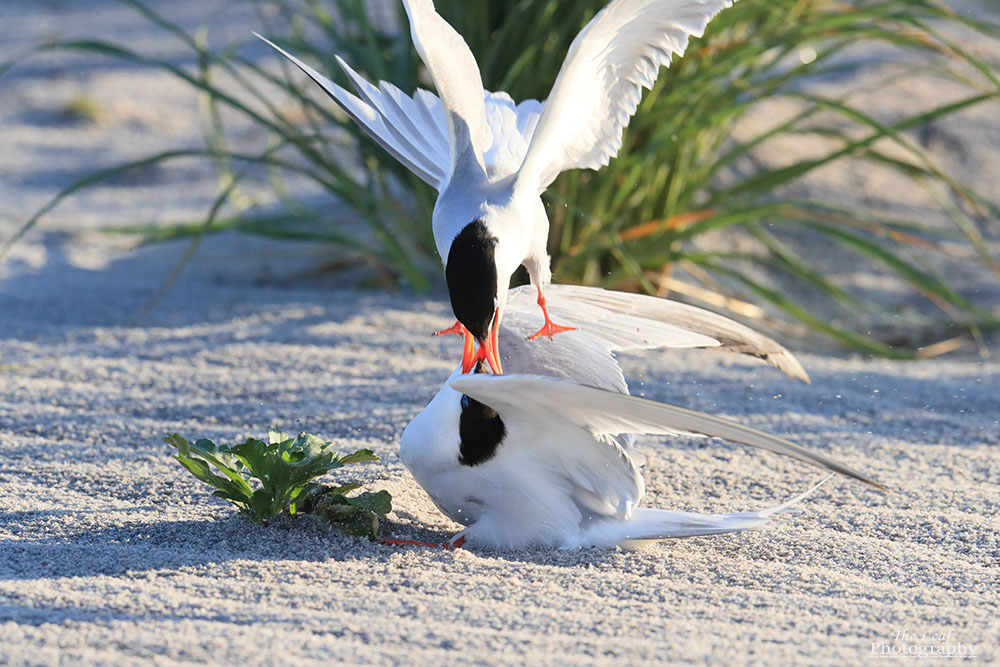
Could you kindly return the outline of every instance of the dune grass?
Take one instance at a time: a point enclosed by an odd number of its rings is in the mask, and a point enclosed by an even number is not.
[[[916,352],[858,329],[866,323],[891,318],[927,332],[928,340],[959,325],[971,338],[1000,324],[997,314],[959,294],[935,268],[941,258],[958,256],[1000,272],[987,240],[997,234],[998,204],[950,176],[915,139],[917,130],[974,106],[1000,100],[1000,67],[965,50],[951,34],[971,30],[1000,40],[997,26],[959,14],[932,0],[742,0],[712,21],[705,38],[691,42],[687,55],[662,72],[627,129],[620,156],[601,172],[577,171],[562,174],[545,196],[551,220],[550,249],[556,279],[664,294],[671,291],[752,317],[760,316],[762,303],[857,350],[893,357],[913,356]],[[163,227],[141,224],[118,230],[154,240],[189,237],[193,247],[204,234],[231,229],[278,238],[323,240],[374,268],[383,281],[425,290],[441,280],[429,222],[435,194],[348,121],[318,89],[285,62],[248,56],[264,52],[251,39],[211,46],[137,0],[120,0],[190,47],[198,65],[183,68],[111,40],[75,40],[44,45],[40,50],[81,51],[158,68],[180,78],[202,94],[206,128],[204,149],[170,151],[89,175],[66,188],[27,221],[0,254],[64,198],[127,169],[194,156],[213,161],[219,175],[220,194],[204,219]],[[241,0],[256,8],[261,32],[346,86],[332,55],[339,54],[367,78],[390,80],[406,92],[428,83],[407,36],[405,16],[396,2],[372,3],[365,0]],[[463,34],[476,54],[487,89],[510,91],[515,99],[545,98],[572,38],[606,0],[511,0],[436,0],[439,11]],[[905,53],[909,67],[897,76],[932,75],[962,87],[962,96],[887,122],[850,103],[813,93],[808,83],[855,68],[848,54],[858,42],[876,42]],[[843,159],[855,169],[889,169],[935,193],[947,225],[886,217],[831,202],[798,199],[789,193],[800,179]],[[802,250],[803,244],[874,264],[900,278],[939,309],[941,317],[891,312],[817,268]],[[819,154],[771,167],[753,164],[754,149],[788,138],[822,141]],[[786,99],[795,112],[752,135],[734,139],[734,128],[760,104]],[[236,114],[251,122],[270,138],[262,151],[231,150],[228,120]],[[294,195],[284,182],[291,175],[311,181],[337,203],[319,209]],[[701,242],[718,233],[739,234],[753,242],[734,251]],[[244,185],[252,177],[257,190],[264,172],[269,194],[264,202]],[[801,287],[790,294],[776,286],[790,280]],[[364,226],[344,225],[344,219],[362,220]]]

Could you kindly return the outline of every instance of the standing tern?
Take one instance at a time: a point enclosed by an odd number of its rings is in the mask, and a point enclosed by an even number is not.
[[[511,276],[522,264],[527,270],[545,320],[530,340],[572,329],[552,322],[542,289],[552,278],[547,248],[549,224],[541,196],[560,172],[578,168],[600,169],[616,155],[622,144],[622,134],[641,99],[643,88],[652,88],[661,67],[685,52],[690,36],[701,37],[709,20],[735,0],[612,0],[574,38],[546,102],[528,99],[517,105],[506,92],[485,92],[477,62],[465,41],[436,11],[432,0],[402,0],[415,46],[435,85],[437,96],[419,88],[411,97],[388,82],[369,83],[338,56],[337,61],[358,94],[354,95],[268,41],[322,87],[333,100],[380,145],[423,180],[439,190],[431,221],[437,250],[442,259],[456,325],[439,333],[461,333],[466,337],[462,368],[465,374],[483,359],[497,375],[502,372],[497,338]]]
[[[634,433],[694,435],[722,438],[776,452],[884,489],[865,475],[784,439],[718,417],[631,396],[613,352],[630,349],[711,347],[759,357],[793,377],[808,380],[804,370],[790,353],[774,341],[724,317],[690,306],[652,297],[573,286],[550,286],[550,307],[577,330],[558,337],[543,352],[523,336],[537,324],[532,292],[527,287],[509,291],[507,314],[499,330],[508,375],[489,375],[480,361],[474,374],[463,374],[458,367],[441,390],[403,432],[400,452],[403,462],[443,514],[467,527],[442,546],[480,545],[494,548],[612,546],[633,546],[662,539],[738,531],[758,527],[811,491],[765,510],[709,515],[638,507],[645,491],[641,470],[645,458],[634,448]],[[391,544],[425,544],[403,540],[384,540]]]

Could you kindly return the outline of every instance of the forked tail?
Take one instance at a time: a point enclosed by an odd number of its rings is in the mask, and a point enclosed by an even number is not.
[[[633,548],[667,539],[735,532],[763,527],[776,514],[790,510],[793,506],[810,495],[834,475],[830,475],[806,491],[778,505],[761,510],[719,514],[704,514],[645,508],[637,508],[628,521],[596,521],[583,532],[582,544],[607,547],[618,546]]]

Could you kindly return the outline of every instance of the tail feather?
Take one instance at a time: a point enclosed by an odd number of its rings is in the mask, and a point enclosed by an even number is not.
[[[793,506],[813,493],[834,475],[829,475],[806,491],[778,505],[761,510],[716,514],[704,514],[645,508],[636,508],[628,521],[612,520],[596,520],[585,529],[581,537],[581,544],[604,547],[620,546],[626,548],[635,548],[663,540],[743,531],[762,527],[768,523],[775,514],[789,511]]]

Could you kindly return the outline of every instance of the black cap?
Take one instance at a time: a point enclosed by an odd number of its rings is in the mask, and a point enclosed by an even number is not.
[[[496,237],[491,236],[482,222],[477,220],[467,224],[452,241],[445,268],[445,273],[453,311],[457,319],[479,340],[485,340],[489,334],[489,328],[495,314],[498,282],[495,258]]]

